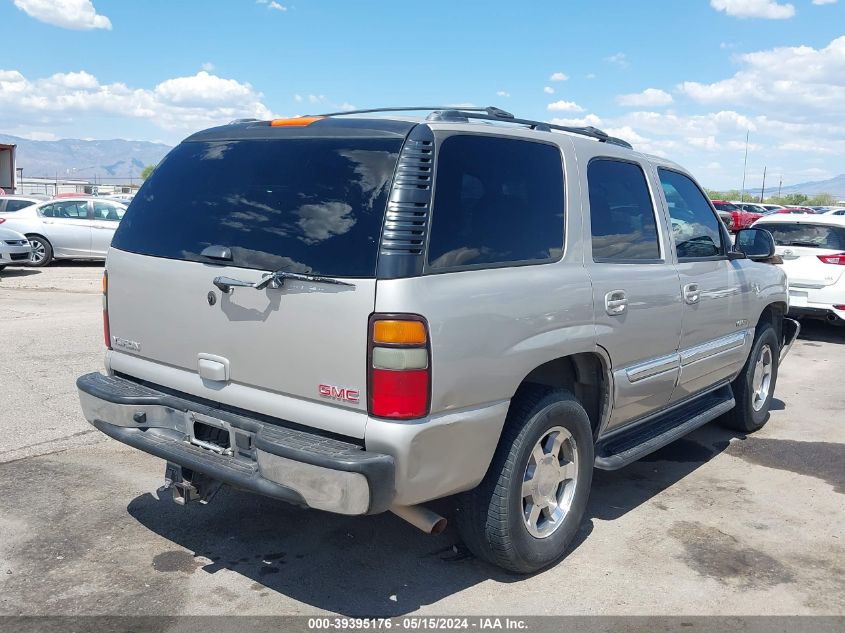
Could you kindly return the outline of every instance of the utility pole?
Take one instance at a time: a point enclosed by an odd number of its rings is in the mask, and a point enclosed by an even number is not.
[[[760,198],[760,203],[763,203],[764,199],[765,187],[766,175],[767,167],[764,166],[764,170],[763,179]]]
[[[783,179],[781,174],[781,176],[779,181],[778,192],[778,198],[782,197],[781,196],[782,182]]]
[[[740,198],[740,202],[744,202],[744,193],[746,181],[747,162],[748,154],[748,146],[750,133],[750,129],[747,131],[745,149],[745,155],[743,173],[741,194]]]

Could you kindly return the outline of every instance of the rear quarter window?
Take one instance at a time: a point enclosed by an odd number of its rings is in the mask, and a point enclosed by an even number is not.
[[[558,260],[562,254],[564,233],[564,197],[563,168],[560,150],[554,145],[500,137],[476,135],[455,135],[444,140],[439,149],[428,253],[428,268],[438,272],[469,267],[480,268],[522,263],[533,264]]]
[[[31,201],[21,200],[15,200],[11,199],[6,201],[6,205],[3,211],[6,212],[15,212],[33,205],[35,203]]]

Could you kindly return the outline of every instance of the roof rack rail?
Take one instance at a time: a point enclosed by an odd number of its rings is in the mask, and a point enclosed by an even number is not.
[[[334,116],[375,113],[413,111],[426,111],[431,112],[426,119],[430,121],[466,121],[470,119],[485,120],[517,124],[527,126],[534,130],[550,132],[556,130],[588,137],[604,142],[620,146],[629,149],[633,149],[632,145],[622,139],[610,136],[600,129],[591,126],[583,127],[575,127],[558,125],[540,121],[518,118],[511,113],[493,106],[483,107],[437,106],[409,106],[352,110],[308,116]]]

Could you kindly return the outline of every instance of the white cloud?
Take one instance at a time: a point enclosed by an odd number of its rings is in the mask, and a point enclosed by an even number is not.
[[[560,100],[547,105],[548,110],[558,112],[582,112],[585,110],[576,103],[570,101]]]
[[[623,68],[627,68],[630,64],[625,53],[620,52],[609,56],[605,58],[605,61],[614,64]]]
[[[206,62],[201,65],[201,69],[205,71],[210,72],[214,70],[215,69],[215,65],[211,62]]]
[[[673,103],[673,98],[669,93],[659,89],[649,88],[639,93],[619,95],[616,100],[619,105],[630,107],[655,107],[666,106]]]
[[[801,120],[820,117],[834,121],[840,120],[845,96],[845,36],[840,36],[824,48],[816,49],[809,46],[783,47],[744,54],[739,57],[740,70],[731,77],[709,84],[688,81],[678,85],[679,90],[697,102],[724,105],[738,105],[763,108],[768,115]]]
[[[554,88],[553,88],[550,86],[545,86],[543,89],[544,93],[549,94],[554,94],[555,92]]]
[[[689,114],[664,109],[672,95],[658,90],[617,97],[619,102],[638,106],[634,110],[611,116],[598,112],[559,115],[550,122],[568,126],[594,126],[632,143],[637,151],[663,156],[679,162],[700,177],[703,185],[722,190],[741,187],[746,135],[750,131],[747,182],[760,183],[764,166],[768,169],[769,178],[783,176],[784,184],[806,181],[845,172],[845,120],[842,115],[845,98],[845,35],[817,48],[806,46],[782,47],[737,55],[735,73],[712,83],[686,81],[677,87],[680,93],[695,102],[692,107],[706,111]]]
[[[254,90],[250,84],[224,78],[202,71],[193,76],[168,79],[151,88],[132,88],[121,82],[102,84],[92,75],[84,71],[55,74],[45,78],[29,79],[17,70],[0,70],[0,108],[4,113],[4,123],[19,127],[32,126],[34,130],[46,120],[53,129],[72,124],[74,128],[84,129],[84,123],[81,119],[87,116],[94,120],[104,117],[115,118],[144,119],[165,130],[185,132],[228,122],[233,119],[251,117],[267,119],[274,115],[262,102],[262,95]]]
[[[562,81],[566,81],[570,78],[567,75],[561,72],[555,72],[549,77],[550,81],[554,81],[557,82]]]
[[[254,94],[252,88],[249,84],[243,84],[233,79],[225,79],[201,70],[195,76],[174,78],[163,81],[155,87],[154,93],[162,102],[183,106],[221,105],[233,103],[241,103],[251,98]]]
[[[287,6],[283,5],[278,2],[274,0],[256,0],[256,4],[265,5],[268,10],[274,10],[283,12],[288,10]]]
[[[787,19],[792,18],[795,14],[795,7],[791,4],[782,4],[774,0],[711,0],[710,5],[718,11],[724,12],[730,16],[742,18]]]
[[[836,0],[812,0],[812,4],[817,5],[821,5],[834,4],[838,1]]]
[[[585,127],[589,126],[598,127],[602,125],[602,121],[596,114],[588,114],[580,118],[561,118],[557,117],[550,119],[550,123],[557,125],[572,127]]]
[[[585,78],[589,80],[592,80],[596,78],[596,74],[592,73],[590,73],[586,75]]]
[[[496,92],[496,94],[497,96],[504,97],[506,98],[511,96],[509,92],[502,90],[500,90]]]
[[[108,17],[97,13],[91,0],[14,0],[15,5],[31,17],[39,21],[66,29],[81,30],[101,29],[112,30],[112,24]]]

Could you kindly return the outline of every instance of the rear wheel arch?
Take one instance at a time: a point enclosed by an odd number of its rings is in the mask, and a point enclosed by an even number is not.
[[[782,323],[788,309],[786,303],[782,302],[773,302],[764,307],[757,320],[755,327],[755,334],[757,334],[769,325],[773,327],[778,340],[782,342]]]
[[[594,437],[596,437],[610,409],[610,378],[609,361],[598,353],[584,352],[556,358],[536,367],[521,381],[514,394],[512,401],[517,400],[527,385],[540,385],[569,391],[584,408],[588,414]]]

